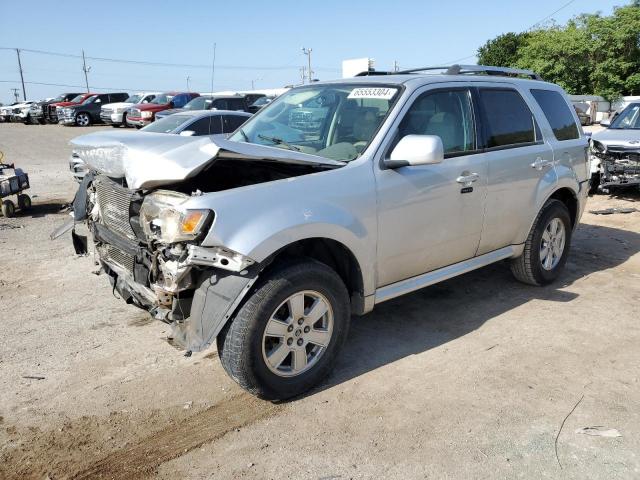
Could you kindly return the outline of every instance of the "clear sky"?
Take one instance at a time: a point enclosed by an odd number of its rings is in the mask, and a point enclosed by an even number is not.
[[[79,55],[83,48],[89,57],[96,57],[192,65],[176,67],[116,63],[92,59],[88,60],[90,87],[122,91],[187,89],[187,76],[192,91],[211,91],[211,65],[214,41],[217,45],[214,90],[250,90],[253,79],[256,88],[271,88],[299,82],[299,68],[307,63],[300,47],[312,47],[312,66],[318,79],[341,77],[341,60],[370,56],[378,69],[391,69],[395,60],[403,68],[449,63],[455,60],[475,64],[474,52],[487,40],[507,31],[524,31],[566,4],[568,0],[507,1],[489,0],[482,1],[462,0],[438,1],[401,0],[243,1],[185,0],[174,2],[145,0],[103,1],[0,0],[0,47],[10,47]],[[81,59],[22,52],[25,81],[84,86]],[[0,49],[0,102],[12,101],[11,88],[21,88],[15,51]],[[628,0],[575,0],[551,17],[561,24],[578,13],[610,13],[614,5],[625,5]],[[28,99],[39,99],[79,88],[26,84]]]

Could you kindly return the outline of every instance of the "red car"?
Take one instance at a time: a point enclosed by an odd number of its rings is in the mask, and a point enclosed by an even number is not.
[[[75,105],[78,105],[85,101],[89,96],[95,95],[95,93],[82,93],[84,94],[79,94],[70,101],[54,103],[48,105],[46,112],[43,112],[45,116],[45,120],[50,123],[58,123],[58,116],[57,109],[58,107],[62,108]]]
[[[139,128],[147,125],[151,123],[155,120],[155,113],[174,108],[183,108],[191,99],[201,96],[197,93],[187,92],[166,92],[155,97],[155,99],[148,103],[135,105],[130,108],[126,118],[127,124]]]

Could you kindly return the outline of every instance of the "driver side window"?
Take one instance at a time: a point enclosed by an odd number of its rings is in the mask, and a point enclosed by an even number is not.
[[[466,88],[446,91],[427,92],[418,97],[408,111],[400,124],[398,140],[407,135],[435,135],[441,138],[445,154],[457,154],[476,150],[475,132],[470,92]]]

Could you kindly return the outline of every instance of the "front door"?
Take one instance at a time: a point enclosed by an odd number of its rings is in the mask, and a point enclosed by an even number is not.
[[[481,236],[487,180],[487,168],[485,156],[478,148],[478,138],[471,92],[466,88],[441,86],[428,88],[417,91],[392,128],[392,142],[385,147],[383,155],[387,157],[399,139],[408,134],[437,135],[442,139],[446,157],[441,164],[402,167],[395,169],[384,169],[381,162],[376,168],[378,208],[378,271],[377,288],[471,258],[475,255]]]

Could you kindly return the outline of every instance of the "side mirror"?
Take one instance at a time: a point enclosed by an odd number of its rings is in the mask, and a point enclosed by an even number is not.
[[[609,118],[605,119],[603,119],[600,123],[601,126],[604,127],[608,128],[609,127],[611,123],[611,119]]]
[[[444,159],[444,148],[440,137],[433,135],[406,135],[400,140],[391,153],[390,158],[385,160],[385,165],[390,169],[406,166],[414,166],[441,163]]]
[[[195,131],[189,130],[185,130],[181,132],[178,134],[181,136],[193,136],[195,133]]]

